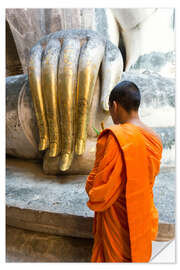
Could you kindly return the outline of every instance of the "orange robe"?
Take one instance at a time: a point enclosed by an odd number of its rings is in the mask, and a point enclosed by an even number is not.
[[[152,252],[152,240],[155,240],[158,230],[158,212],[153,201],[153,186],[155,178],[159,171],[162,152],[162,144],[158,137],[145,130],[130,123],[126,123],[121,125],[114,125],[102,131],[98,137],[96,148],[96,158],[94,166],[86,181],[86,191],[89,197],[87,204],[89,208],[95,212],[93,223],[93,227],[94,243],[92,253],[91,262],[149,262]]]

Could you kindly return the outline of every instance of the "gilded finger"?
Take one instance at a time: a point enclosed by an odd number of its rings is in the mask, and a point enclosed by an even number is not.
[[[49,145],[48,129],[44,103],[43,98],[42,88],[41,73],[41,62],[43,50],[42,46],[40,44],[36,44],[31,50],[30,54],[30,58],[28,70],[29,76],[30,89],[33,101],[36,118],[39,131],[40,142],[39,143],[39,150],[45,150]]]
[[[91,106],[94,89],[98,74],[101,62],[104,54],[105,44],[101,39],[92,38],[87,41],[81,48],[79,64],[78,72],[77,89],[77,97],[76,95],[77,103],[77,108],[76,131],[76,138],[75,151],[77,155],[82,155],[85,149],[85,145],[87,137],[87,128],[90,108]]]
[[[80,49],[80,41],[77,39],[65,39],[63,42],[62,48],[60,56],[58,74],[58,98],[59,108],[61,123],[61,147],[60,166],[60,170],[65,171],[70,167],[74,154],[75,134],[76,100],[76,85],[77,73],[78,61]]]
[[[45,49],[42,62],[42,79],[43,93],[46,112],[48,126],[49,136],[49,156],[51,157],[55,157],[59,154],[60,150],[60,133],[59,126],[60,122],[58,109],[57,92],[57,79],[58,61],[60,50],[61,45],[59,40],[54,39],[50,39],[52,40],[49,40]]]

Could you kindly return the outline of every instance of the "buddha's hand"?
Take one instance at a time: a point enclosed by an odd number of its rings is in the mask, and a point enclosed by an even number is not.
[[[55,157],[60,155],[60,164],[59,169],[65,171],[70,167],[74,154],[81,155],[83,154],[87,137],[87,131],[88,117],[92,100],[94,88],[98,75],[101,69],[101,92],[100,105],[104,111],[108,111],[108,101],[109,93],[119,80],[123,69],[123,60],[119,49],[109,41],[106,40],[97,33],[90,30],[69,30],[54,33],[44,37],[31,49],[29,67],[29,79],[31,92],[36,116],[40,139],[39,146],[40,151],[48,149],[50,157]]]

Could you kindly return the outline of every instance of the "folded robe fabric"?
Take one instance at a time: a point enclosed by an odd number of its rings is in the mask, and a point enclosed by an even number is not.
[[[153,201],[153,187],[156,175],[158,174],[160,166],[160,161],[162,154],[162,144],[160,140],[156,135],[142,128],[129,123],[121,125],[114,125],[102,131],[98,137],[96,148],[96,158],[94,166],[86,181],[86,191],[89,197],[87,204],[89,208],[95,212],[93,224],[94,243],[92,251],[91,262],[147,262],[150,260],[152,251],[152,240],[155,240],[158,230],[158,212]]]

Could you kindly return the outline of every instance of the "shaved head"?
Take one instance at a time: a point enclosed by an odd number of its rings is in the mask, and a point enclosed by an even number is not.
[[[140,107],[140,102],[141,98],[139,89],[136,85],[136,84],[130,81],[122,81],[115,86],[111,92],[109,98],[109,105],[112,106],[113,102],[114,101],[115,101],[123,107],[127,112],[134,111],[138,111],[139,105]]]

